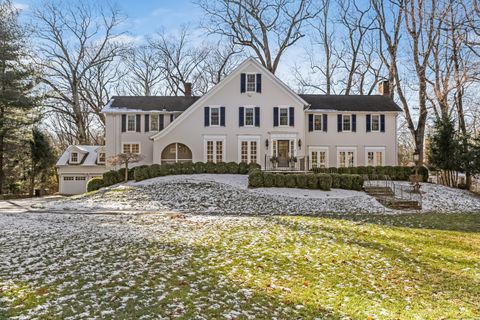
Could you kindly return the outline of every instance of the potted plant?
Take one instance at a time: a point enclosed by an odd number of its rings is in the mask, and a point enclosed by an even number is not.
[[[277,168],[276,167],[278,163],[278,158],[277,156],[273,156],[270,158],[270,162],[272,163],[273,168]]]
[[[297,157],[293,156],[292,155],[289,159],[289,161],[291,168],[294,168],[295,166],[296,161],[297,163]]]

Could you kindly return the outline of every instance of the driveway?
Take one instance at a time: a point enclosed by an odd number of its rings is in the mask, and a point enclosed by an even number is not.
[[[37,211],[31,206],[41,205],[48,202],[62,199],[65,197],[58,195],[52,195],[54,196],[37,197],[20,199],[4,200],[0,200],[0,213],[19,213],[33,211]]]

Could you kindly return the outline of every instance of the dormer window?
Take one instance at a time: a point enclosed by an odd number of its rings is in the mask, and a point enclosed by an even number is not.
[[[72,152],[70,155],[70,162],[73,163],[78,163],[78,153],[76,152]]]
[[[106,160],[106,157],[105,152],[99,152],[98,155],[98,161],[96,161],[100,164],[104,164]]]
[[[256,92],[256,74],[247,74],[247,83],[246,88],[247,92]]]

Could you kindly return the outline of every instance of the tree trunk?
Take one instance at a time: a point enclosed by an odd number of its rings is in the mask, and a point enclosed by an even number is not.
[[[3,194],[4,178],[5,177],[4,170],[4,138],[3,134],[0,134],[0,195]],[[0,114],[0,121],[3,121],[3,109],[2,107],[2,111]],[[1,124],[0,127],[1,129]]]
[[[125,164],[125,182],[128,182],[128,161],[126,161]]]

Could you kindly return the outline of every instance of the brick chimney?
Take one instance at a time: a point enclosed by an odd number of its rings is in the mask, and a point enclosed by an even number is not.
[[[186,82],[185,84],[184,82],[185,96],[192,96],[192,83],[188,82]]]
[[[388,81],[386,80],[384,80],[379,83],[379,94],[385,96],[390,96],[390,86]]]

